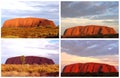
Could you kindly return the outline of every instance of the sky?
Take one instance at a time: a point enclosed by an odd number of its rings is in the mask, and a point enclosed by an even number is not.
[[[93,1],[74,1],[70,2],[72,1],[67,2],[69,1],[65,2],[67,1],[62,1],[61,6],[61,25],[62,29],[61,27],[62,34],[63,34],[66,28],[77,26],[81,26],[92,25],[108,26],[113,28],[118,32],[119,27],[118,29],[119,24],[118,23],[119,11],[118,7],[119,9],[118,5],[119,5],[117,1],[95,1],[97,2]]]
[[[25,56],[34,56],[45,57],[51,59],[57,64],[59,64],[59,40],[53,40],[41,39],[43,40],[39,39],[2,39],[1,42],[1,52],[2,50],[1,56],[2,58],[1,63],[4,64],[7,59],[7,58],[12,57],[24,55]]]
[[[59,2],[57,1],[49,1],[33,0],[1,0],[1,24],[3,24],[5,20],[13,18],[30,17],[47,18],[45,19],[53,20],[57,26],[58,24],[59,26]]]
[[[102,63],[109,64],[115,66],[118,70],[119,59],[118,61],[119,57],[118,52],[119,52],[118,49],[118,40],[62,40],[61,43],[61,52],[62,50],[61,57],[61,62],[62,66],[61,66],[63,70],[63,68],[66,64],[67,65],[75,63],[84,63],[91,62]]]

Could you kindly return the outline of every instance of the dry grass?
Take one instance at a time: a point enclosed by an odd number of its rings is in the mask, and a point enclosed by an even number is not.
[[[1,37],[4,38],[58,38],[59,36],[58,32],[59,34],[59,27],[54,28],[46,27],[29,27],[25,28],[21,27],[22,28],[18,27],[20,28],[9,27],[11,28],[4,27],[6,28],[2,27],[1,30]]]
[[[1,70],[2,74],[2,76],[7,77],[16,77],[14,76],[21,77],[35,76],[39,76],[37,77],[42,76],[46,76],[44,77],[49,76],[59,76],[59,66],[57,65],[36,65],[38,64],[34,65],[30,65],[28,64],[22,65],[8,64],[2,64]]]

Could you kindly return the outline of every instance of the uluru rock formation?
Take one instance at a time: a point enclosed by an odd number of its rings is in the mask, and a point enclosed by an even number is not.
[[[56,27],[53,21],[47,19],[41,18],[27,17],[29,18],[17,18],[6,20],[3,25],[3,27],[37,27],[42,26],[46,27],[47,26]]]
[[[83,37],[97,35],[102,35],[113,34],[117,34],[115,30],[113,28],[105,26],[89,25],[87,26],[77,26],[66,29],[64,33],[63,37]]]
[[[63,73],[102,73],[100,72],[105,73],[114,73],[118,72],[115,68],[114,66],[106,64],[96,63],[78,63],[74,64],[66,65],[63,70]]]
[[[31,56],[26,56],[25,59],[25,64],[54,64],[54,61],[51,59],[45,58],[45,57]],[[5,64],[22,64],[21,57],[22,56],[17,56],[19,57],[12,57],[7,59]]]

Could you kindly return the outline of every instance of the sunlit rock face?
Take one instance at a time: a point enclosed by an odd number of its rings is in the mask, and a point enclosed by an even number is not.
[[[65,37],[78,37],[76,36],[81,37],[87,36],[98,35],[102,35],[113,34],[117,34],[115,30],[113,28],[105,26],[89,25],[87,26],[77,26],[69,28],[66,29],[63,35]]]
[[[115,68],[114,66],[106,64],[96,63],[78,63],[74,64],[66,65],[63,70],[63,73],[102,73],[100,72],[105,73],[111,73],[118,72]]]
[[[42,18],[39,18],[29,17],[27,18],[17,18],[6,20],[3,25],[3,27],[37,27],[41,26],[46,27],[47,26],[56,27],[53,21],[51,20],[46,19]]]

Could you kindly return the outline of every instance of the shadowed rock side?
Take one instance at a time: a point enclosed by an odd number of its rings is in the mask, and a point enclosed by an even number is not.
[[[64,33],[63,37],[84,37],[88,36],[101,35],[113,34],[117,34],[115,30],[113,28],[105,26],[89,25],[87,26],[77,26],[66,29]]]
[[[106,64],[96,63],[75,63],[77,64],[73,64],[65,66],[62,73],[114,73],[118,72],[115,68],[114,66]]]
[[[42,26],[46,27],[47,26],[56,27],[53,21],[47,19],[41,18],[34,18],[31,17],[27,18],[17,18],[6,20],[3,25],[3,27],[37,27]]]
[[[46,58],[44,57],[30,56],[26,56],[25,59],[25,64],[54,64],[53,60],[51,59]],[[22,62],[20,58],[20,56],[18,57],[14,57],[8,58],[5,64],[22,64]]]

